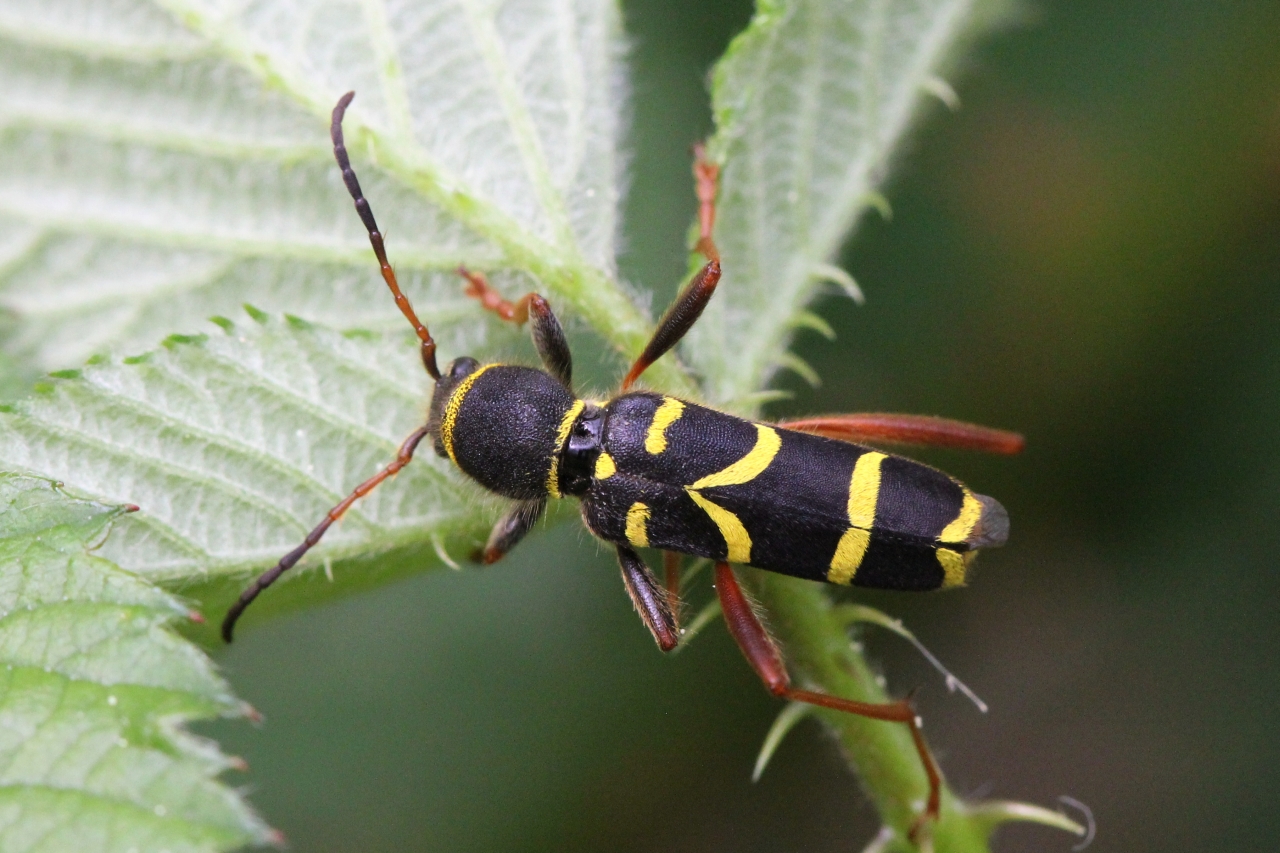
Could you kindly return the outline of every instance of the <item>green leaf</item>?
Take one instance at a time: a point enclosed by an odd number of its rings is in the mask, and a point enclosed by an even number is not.
[[[862,213],[882,203],[875,191],[883,181],[898,145],[935,90],[937,77],[949,69],[965,37],[978,32],[1002,10],[1002,4],[972,0],[758,0],[756,15],[714,69],[712,95],[717,129],[710,145],[711,156],[723,165],[716,234],[725,271],[716,298],[687,338],[682,351],[704,379],[708,397],[750,411],[740,400],[766,385],[779,367],[796,367],[785,355],[797,316],[828,280],[853,281],[829,265]]]
[[[0,474],[0,677],[0,848],[17,853],[76,850],[115,851],[143,850],[214,851],[273,840],[272,834],[233,791],[217,781],[216,775],[237,764],[208,743],[182,731],[187,721],[246,714],[205,656],[167,626],[189,612],[178,600],[90,552],[124,509],[70,497],[45,480]]]
[[[475,4],[421,3],[389,9],[377,2],[310,5],[268,2],[227,11],[218,4],[167,0],[155,6],[140,0],[26,0],[0,8],[0,244],[0,305],[21,322],[3,345],[9,354],[44,369],[74,366],[92,353],[147,349],[169,333],[194,330],[210,315],[233,315],[246,300],[269,313],[285,311],[339,328],[399,328],[403,320],[379,287],[368,244],[332,159],[327,130],[330,110],[343,91],[359,93],[346,121],[348,144],[408,294],[434,323],[446,322],[460,310],[459,263],[496,274],[505,291],[542,287],[566,314],[581,316],[617,348],[638,353],[650,326],[613,279],[619,190],[620,26],[617,8],[609,2]],[[664,363],[656,375],[682,385],[679,371]]]
[[[0,458],[19,468],[74,482],[78,489],[111,502],[134,503],[142,509],[118,521],[101,554],[154,581],[189,583],[266,568],[292,547],[353,487],[392,459],[401,440],[420,424],[428,383],[413,346],[399,336],[353,336],[264,316],[211,330],[207,335],[171,339],[146,359],[106,360],[84,367],[77,378],[53,380],[47,390],[15,404],[0,419]],[[355,506],[314,552],[309,565],[415,545],[424,548],[432,539],[460,532],[475,537],[490,514],[483,502],[459,500],[460,493],[476,492],[451,465],[427,451],[402,474]],[[476,342],[450,336],[449,345],[471,351]]]

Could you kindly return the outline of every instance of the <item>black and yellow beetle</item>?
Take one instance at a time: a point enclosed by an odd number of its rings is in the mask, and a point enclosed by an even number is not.
[[[664,652],[679,644],[677,574],[668,559],[667,585],[661,586],[635,549],[650,548],[711,559],[726,624],[751,664],[776,696],[909,725],[931,786],[923,819],[938,815],[940,779],[908,700],[873,705],[792,687],[780,652],[755,615],[729,564],[736,563],[816,581],[898,590],[928,590],[963,585],[969,564],[979,549],[1004,544],[1009,526],[1002,505],[928,466],[851,442],[865,440],[940,445],[1012,453],[1023,447],[1019,435],[948,420],[906,415],[838,415],[774,424],[752,422],[674,397],[627,389],[646,368],[678,342],[698,318],[720,279],[720,263],[712,236],[718,168],[699,155],[696,166],[701,238],[697,247],[709,260],[674,302],[622,384],[621,394],[602,404],[578,398],[572,389],[570,352],[560,324],[545,300],[534,292],[513,303],[502,300],[478,273],[461,269],[471,295],[504,319],[529,322],[544,370],[457,358],[442,372],[437,366],[434,341],[400,290],[369,205],[363,195],[343,144],[342,119],[354,93],[347,93],[332,111],[333,150],[395,302],[419,335],[424,366],[436,383],[426,424],[407,437],[393,463],[350,493],[298,546],[242,593],[223,621],[222,636],[230,643],[236,620],[257,595],[299,560],[352,504],[406,465],[424,438],[484,488],[517,501],[495,526],[480,556],[488,563],[498,560],[532,528],[552,498],[577,497],[590,532],[616,546],[627,593]]]

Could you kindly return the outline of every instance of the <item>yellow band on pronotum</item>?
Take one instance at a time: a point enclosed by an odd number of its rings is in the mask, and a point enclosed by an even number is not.
[[[558,430],[555,448],[550,461],[550,470],[547,482],[547,491],[554,498],[562,497],[559,487],[558,476],[558,465],[561,453],[568,439],[570,430],[585,406],[585,401],[580,399],[575,401],[563,417]]]
[[[479,377],[488,370],[499,365],[495,364],[488,364],[480,367],[463,379],[451,396],[446,406],[440,429],[441,440],[448,456],[454,464],[458,464],[454,449],[453,434],[458,414],[465,397]]]

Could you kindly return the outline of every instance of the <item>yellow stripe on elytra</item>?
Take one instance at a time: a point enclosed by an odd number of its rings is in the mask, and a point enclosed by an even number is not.
[[[732,563],[749,564],[752,542],[750,536],[741,521],[735,514],[702,496],[691,487],[687,487],[686,491],[693,501],[705,511],[719,529],[727,545],[727,561]]]
[[[870,531],[855,527],[851,527],[844,532],[838,544],[827,574],[827,579],[830,583],[847,585],[851,583],[867,551],[870,541]]]
[[[648,547],[647,522],[650,516],[650,509],[643,502],[635,502],[627,511],[625,533],[628,542],[637,547]]]
[[[758,434],[757,440],[752,450],[743,457],[720,471],[704,477],[689,485],[688,489],[699,489],[744,484],[754,479],[766,470],[780,449],[781,439],[778,433],[771,427],[755,424]]]
[[[561,498],[558,479],[558,463],[563,449],[568,439],[570,431],[574,423],[585,407],[585,401],[580,399],[575,401],[563,417],[558,429],[556,442],[550,461],[550,470],[547,482],[547,491],[553,498]]]
[[[968,567],[977,552],[971,552],[962,553],[949,549],[939,547],[936,551],[938,560],[944,570],[944,577],[940,588],[953,588],[965,585]]]
[[[827,581],[837,584],[847,584],[851,583],[869,547],[871,535],[870,531],[874,524],[881,479],[881,463],[887,456],[878,452],[868,452],[858,457],[851,475],[847,510],[850,526],[842,536],[833,555],[827,575]]]
[[[464,399],[467,394],[481,375],[492,368],[500,366],[499,364],[487,364],[480,367],[463,379],[450,397],[446,406],[440,429],[441,440],[450,459],[457,465],[457,460],[454,449],[453,434],[458,414]]]
[[[606,452],[602,451],[597,458],[594,468],[594,477],[598,480],[602,480],[607,479],[616,473],[616,464],[610,455]]]
[[[652,455],[658,455],[664,452],[667,446],[666,430],[682,416],[685,406],[683,402],[677,399],[669,397],[664,397],[663,401],[656,411],[645,438],[645,450]]]
[[[964,495],[962,507],[956,518],[945,527],[938,537],[939,542],[950,543],[965,543],[980,519],[982,510],[982,505],[968,489],[964,489]]]
[[[868,452],[858,458],[851,477],[847,510],[849,521],[851,526],[868,530],[873,527],[881,479],[881,464],[886,455],[878,452]]]

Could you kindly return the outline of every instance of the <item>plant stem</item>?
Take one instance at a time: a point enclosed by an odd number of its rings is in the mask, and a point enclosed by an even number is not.
[[[890,701],[863,655],[848,638],[846,624],[834,610],[827,592],[818,584],[771,573],[743,571],[743,577],[768,613],[771,631],[783,647],[794,678],[800,683],[828,693],[865,702],[881,703]],[[896,831],[901,849],[914,849],[906,840],[908,831],[922,809],[928,793],[927,779],[906,725],[878,721],[846,713],[817,708],[816,713],[836,737],[847,760],[887,826]],[[956,853],[986,853],[988,829],[975,820],[943,782],[941,819],[925,832],[932,835],[935,849]]]

